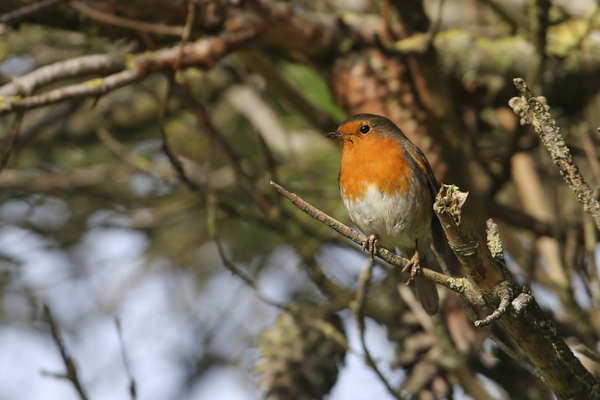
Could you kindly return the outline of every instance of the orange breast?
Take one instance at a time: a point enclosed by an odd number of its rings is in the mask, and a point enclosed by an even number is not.
[[[409,185],[412,175],[409,163],[405,157],[401,148],[394,139],[387,137],[381,138],[373,136],[367,139],[357,138],[353,143],[346,141],[342,142],[342,156],[340,178],[340,184],[348,200],[353,201],[364,196],[368,188],[375,184],[379,191],[392,196],[395,192],[404,193]]]

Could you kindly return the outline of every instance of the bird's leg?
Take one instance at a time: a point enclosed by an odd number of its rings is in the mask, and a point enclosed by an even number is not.
[[[414,281],[415,277],[422,275],[422,269],[420,263],[420,258],[418,250],[418,239],[415,242],[415,252],[414,254],[407,264],[403,267],[402,271],[405,272],[410,268],[410,276],[406,283],[407,285]]]
[[[373,261],[375,253],[377,252],[378,238],[376,235],[371,235],[365,239],[362,244],[362,248],[364,252],[364,250],[368,250],[370,254],[370,260]]]

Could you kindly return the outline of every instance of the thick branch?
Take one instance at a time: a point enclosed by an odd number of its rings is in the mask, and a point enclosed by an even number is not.
[[[103,95],[113,90],[142,80],[150,74],[158,72],[172,72],[178,67],[184,68],[193,67],[209,68],[223,57],[259,35],[263,27],[261,23],[255,23],[235,33],[218,37],[211,37],[195,43],[184,45],[181,52],[179,44],[171,48],[151,53],[143,53],[134,57],[127,63],[129,68],[104,78],[99,78],[86,82],[55,89],[39,95],[22,98],[18,96],[10,97],[0,97],[0,116],[15,111],[26,110],[60,102],[68,99]],[[45,84],[71,76],[75,76],[94,72],[99,73],[119,66],[119,61],[112,56],[97,56],[97,60],[90,57],[80,59],[74,63],[63,62],[58,65],[49,66],[33,72],[16,82],[0,88],[0,93],[23,93],[22,89],[28,91]],[[92,64],[93,60],[100,61],[95,70]],[[68,67],[73,65],[78,67],[69,71]],[[25,84],[24,88],[20,89],[22,79]],[[181,64],[177,65],[181,54]]]
[[[576,399],[600,399],[600,384],[583,366],[571,351],[552,324],[545,316],[533,297],[528,291],[524,290],[519,296],[512,300],[508,312],[502,313],[498,320],[528,356],[536,368],[540,371],[559,400]],[[453,250],[467,271],[470,278],[483,293],[483,297],[488,309],[496,310],[501,301],[506,298],[506,293],[516,289],[509,272],[496,261],[478,230],[474,226],[467,213],[463,212],[462,207],[466,199],[464,194],[456,188],[444,185],[437,198],[434,209],[440,220]],[[502,250],[492,245],[496,253]]]
[[[558,167],[561,174],[571,190],[582,205],[585,211],[590,215],[596,225],[600,230],[600,204],[594,197],[592,189],[583,177],[573,159],[569,150],[560,134],[560,128],[556,126],[555,121],[542,103],[536,98],[532,94],[524,80],[520,78],[515,78],[514,82],[522,97],[511,99],[510,105],[518,115],[520,115],[525,122],[532,125],[546,147],[550,153],[552,159]]]
[[[112,54],[104,55],[88,55],[54,63],[40,68],[27,74],[14,79],[9,83],[0,88],[0,96],[26,96],[30,95],[37,89],[52,83],[65,79],[85,76],[90,75],[103,75],[117,72],[126,68],[125,63],[122,57]]]

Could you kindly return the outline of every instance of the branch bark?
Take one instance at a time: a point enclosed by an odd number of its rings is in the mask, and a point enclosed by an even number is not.
[[[591,188],[580,172],[571,155],[570,151],[560,133],[560,129],[544,105],[538,99],[534,97],[526,83],[522,78],[517,78],[513,80],[522,97],[511,98],[510,104],[515,112],[522,118],[522,122],[532,125],[546,147],[550,153],[552,159],[559,169],[560,173],[573,193],[582,205],[584,210],[588,213],[596,225],[600,230],[600,204],[594,196]]]
[[[528,356],[533,364],[541,373],[559,400],[583,399],[600,400],[600,384],[581,364],[544,314],[529,291],[525,289],[515,299],[513,295],[519,292],[509,272],[498,260],[502,258],[502,249],[498,236],[490,239],[491,252],[471,218],[462,211],[467,194],[459,191],[455,186],[443,185],[436,199],[434,209],[440,220],[452,248],[468,274],[468,278],[451,278],[424,268],[424,277],[465,295],[475,306],[489,310],[502,325]],[[297,196],[271,181],[271,185],[301,210],[358,244],[361,244],[367,238],[312,206]],[[390,264],[401,267],[408,261],[390,252],[382,246],[378,246],[376,255]],[[507,298],[510,304],[505,312],[499,311],[501,303],[506,305]]]
[[[196,43],[184,45],[181,50],[179,44],[171,48],[151,53],[145,53],[135,56],[126,64],[128,68],[107,77],[94,79],[89,81],[52,90],[39,95],[22,98],[16,94],[28,94],[33,90],[46,84],[70,77],[93,73],[100,73],[126,66],[113,56],[87,56],[74,61],[60,63],[37,70],[0,89],[0,115],[36,108],[75,98],[100,96],[119,88],[142,80],[152,73],[161,72],[172,72],[179,68],[194,67],[209,68],[220,59],[258,36],[264,28],[264,22],[257,19],[235,33],[205,39]]]
[[[600,383],[584,367],[571,351],[552,324],[545,316],[529,291],[525,290],[512,300],[507,312],[502,313],[498,320],[501,324],[519,345],[542,374],[548,384],[559,400],[576,399],[600,399]],[[468,214],[463,212],[466,194],[451,186],[443,185],[434,205],[434,209],[440,220],[452,248],[477,289],[481,292],[487,309],[494,312],[503,300],[509,295],[518,291],[508,270],[499,263],[498,258],[493,257],[484,239],[474,225]],[[500,257],[502,250],[498,242],[493,247],[495,256]]]

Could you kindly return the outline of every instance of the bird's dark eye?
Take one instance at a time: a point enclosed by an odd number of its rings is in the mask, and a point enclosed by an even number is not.
[[[363,125],[362,127],[361,125],[360,131],[361,133],[366,134],[370,131],[370,126],[368,125]]]

